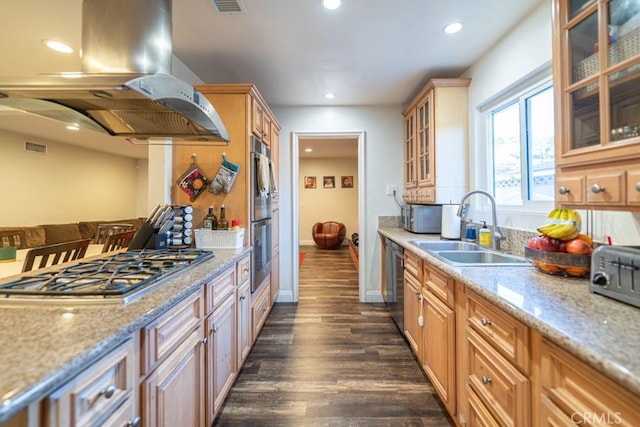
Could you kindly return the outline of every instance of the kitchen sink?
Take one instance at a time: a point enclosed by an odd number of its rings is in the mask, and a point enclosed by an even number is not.
[[[527,266],[531,265],[525,258],[515,255],[501,253],[489,250],[483,250],[481,251],[439,251],[435,253],[436,256],[443,259],[453,265],[468,266]]]
[[[459,241],[421,241],[413,240],[408,242],[424,250],[433,252],[434,251],[484,251],[488,250],[488,249],[476,243]]]
[[[476,243],[460,241],[442,241],[430,240],[426,241],[412,240],[408,242],[422,249],[444,262],[454,266],[489,266],[493,267],[498,266],[531,266],[530,262],[520,256],[500,252],[480,245]]]

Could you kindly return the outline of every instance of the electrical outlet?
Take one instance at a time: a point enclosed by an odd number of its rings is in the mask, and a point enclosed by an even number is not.
[[[390,184],[386,186],[386,195],[392,196],[395,194],[393,193],[397,191],[397,186],[395,185],[390,185]]]

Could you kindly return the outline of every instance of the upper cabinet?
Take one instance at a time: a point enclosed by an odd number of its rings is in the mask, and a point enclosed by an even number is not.
[[[468,141],[468,87],[471,79],[431,79],[403,111],[404,121],[404,188],[403,198],[406,203],[426,204],[437,203],[448,203],[459,200],[465,193],[466,178],[465,153]]]
[[[553,5],[553,62],[556,109],[556,201],[563,206],[584,207],[588,206],[600,209],[640,209],[640,3],[626,0],[554,0]]]

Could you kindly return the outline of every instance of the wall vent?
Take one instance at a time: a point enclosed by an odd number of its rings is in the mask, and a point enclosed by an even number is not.
[[[212,0],[213,3],[218,12],[223,13],[246,13],[246,8],[242,0]]]
[[[25,151],[37,153],[42,154],[47,154],[47,147],[46,145],[25,141],[25,143],[24,147]]]

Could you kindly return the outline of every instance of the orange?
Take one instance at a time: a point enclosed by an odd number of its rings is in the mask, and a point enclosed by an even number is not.
[[[593,242],[591,238],[588,235],[584,234],[579,234],[575,237],[578,239],[582,240],[586,242],[593,248]]]

